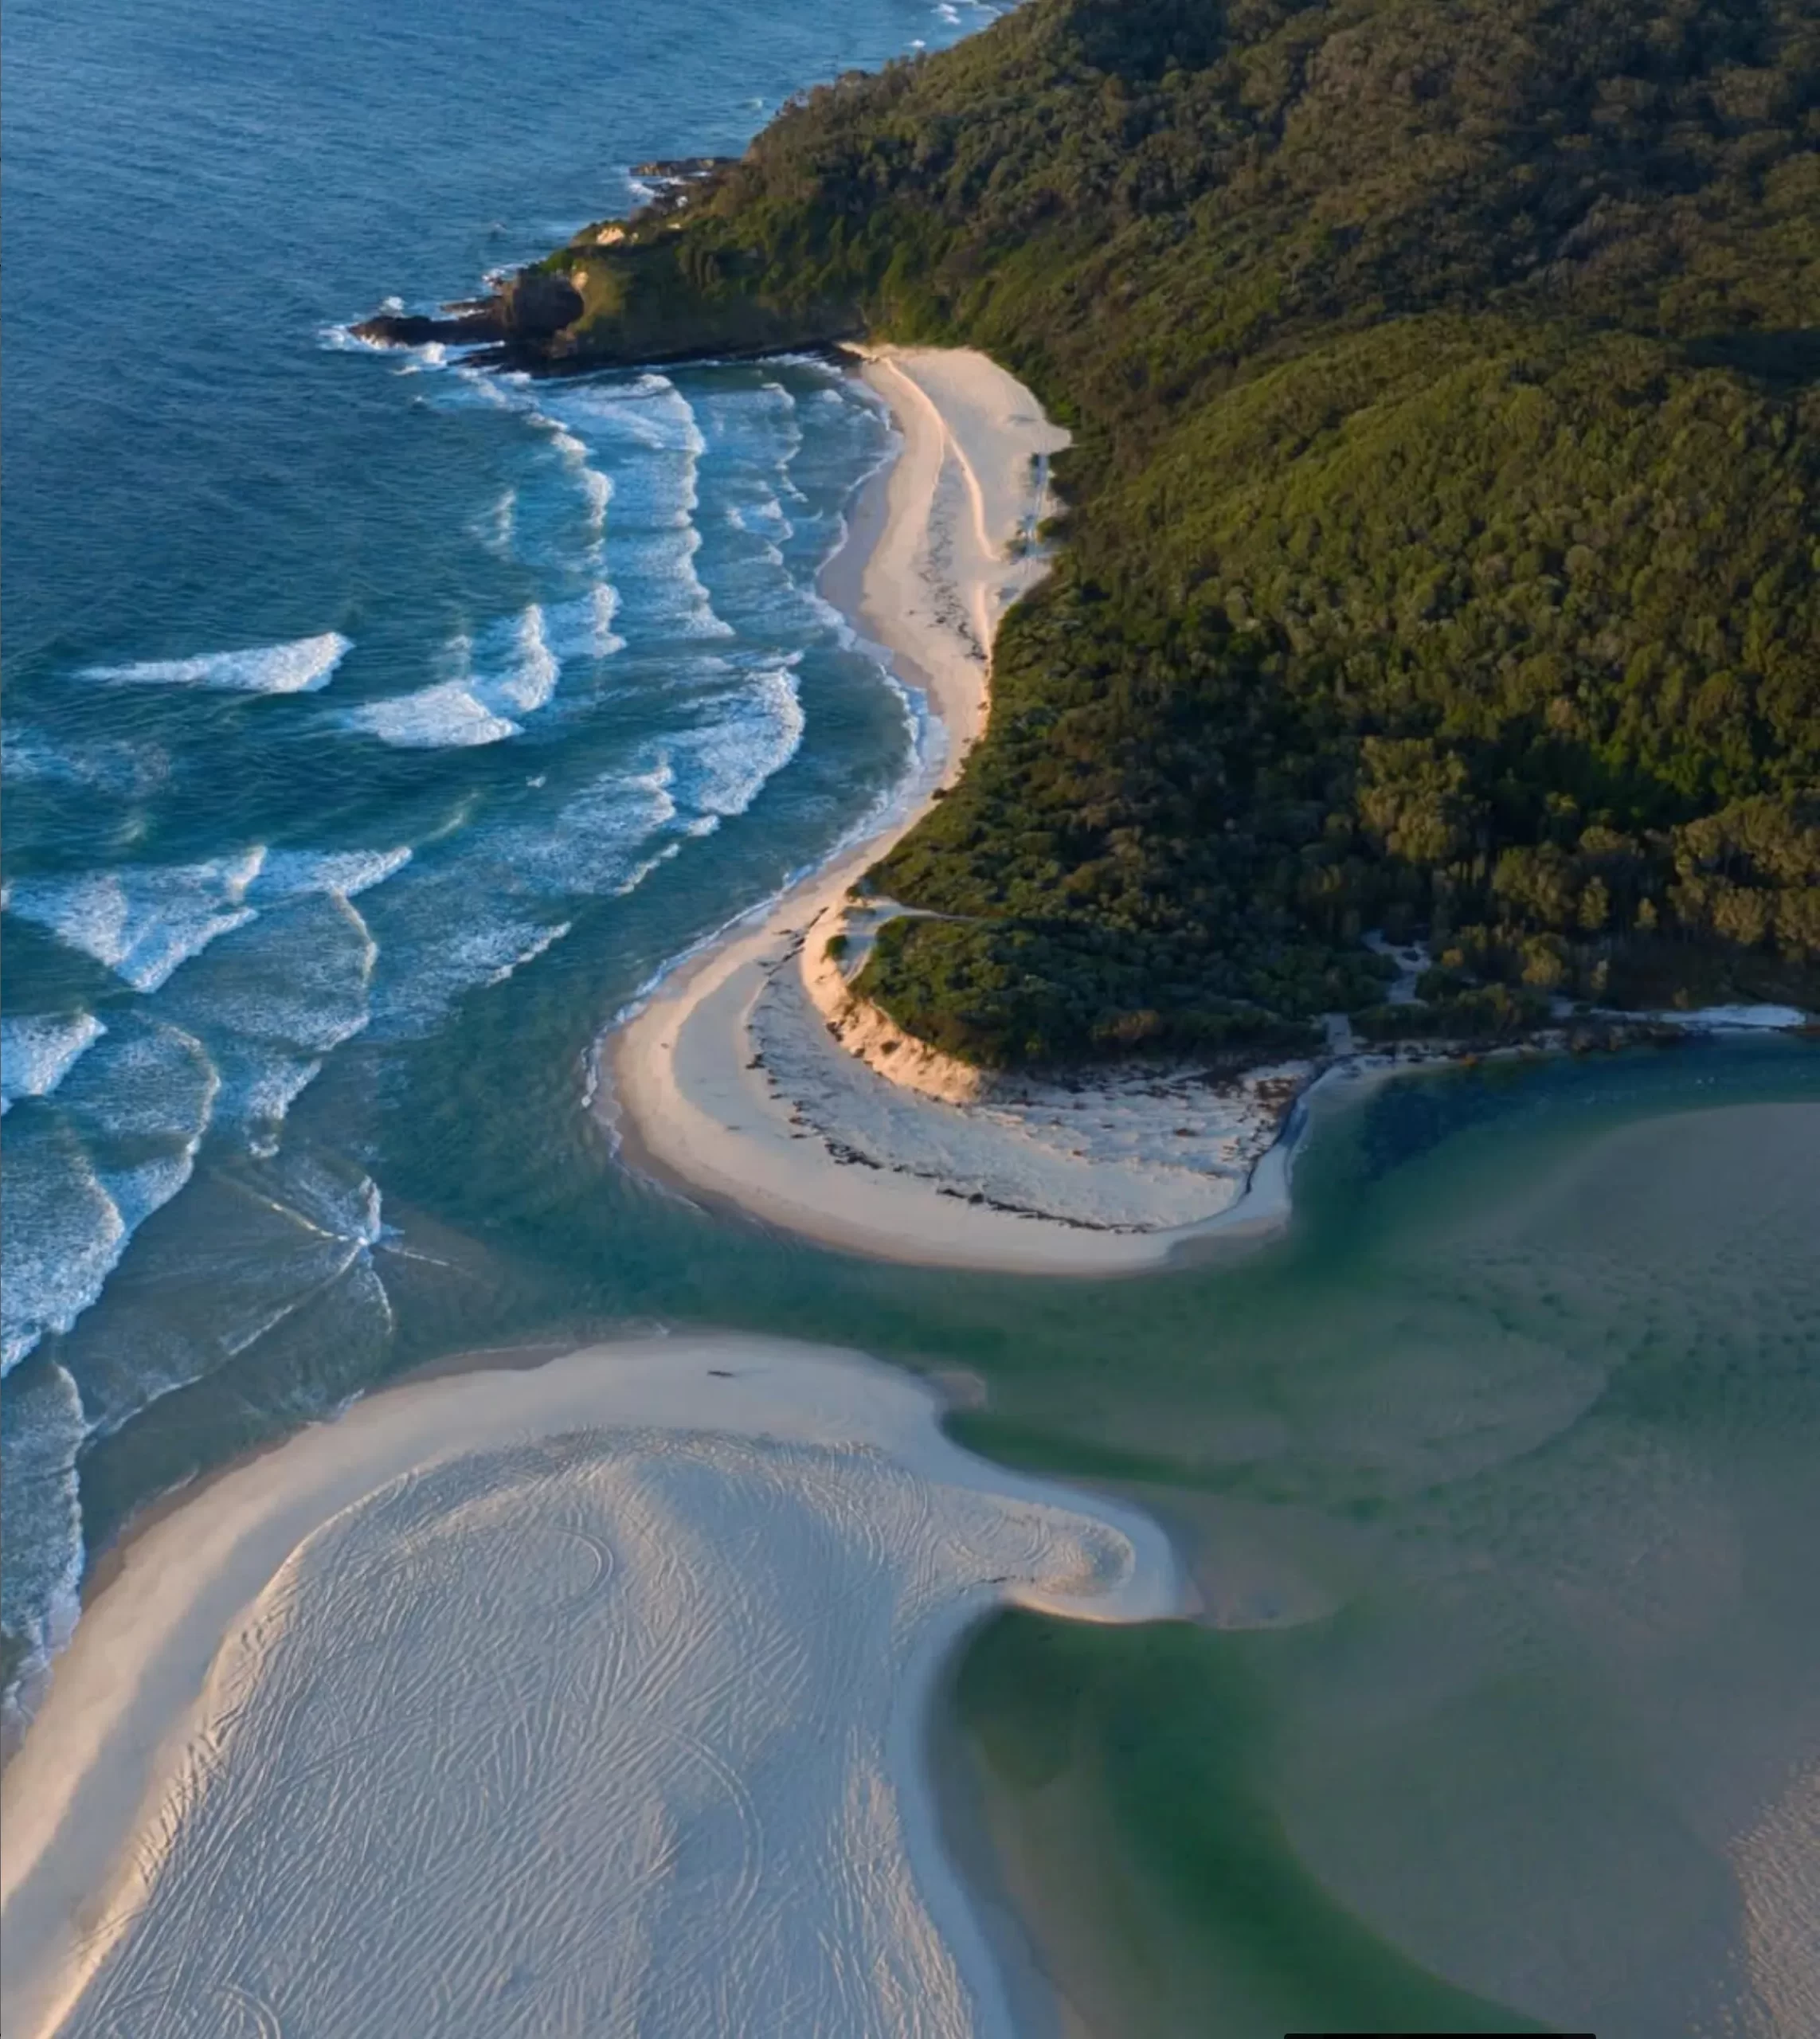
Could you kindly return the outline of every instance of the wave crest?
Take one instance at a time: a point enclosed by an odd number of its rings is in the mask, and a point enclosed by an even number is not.
[[[84,667],[81,677],[111,683],[192,687],[216,691],[260,694],[285,694],[319,691],[327,686],[353,643],[335,631],[277,644],[198,655],[181,659]]]

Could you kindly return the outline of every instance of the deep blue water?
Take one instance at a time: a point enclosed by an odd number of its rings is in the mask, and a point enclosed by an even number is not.
[[[431,303],[632,202],[628,165],[645,155],[736,151],[786,94],[820,76],[955,38],[995,10],[887,0],[749,9],[714,0],[628,0],[614,10],[254,0],[18,0],[5,16],[5,1627],[32,1651],[68,1618],[96,1481],[110,1517],[260,1426],[331,1405],[399,1358],[414,1279],[474,1255],[437,1239],[432,1184],[476,1232],[519,1204],[534,1160],[584,1192],[609,1166],[585,1113],[586,1041],[658,967],[827,848],[892,792],[919,737],[918,713],[814,594],[852,487],[888,450],[886,421],[836,369],[808,359],[538,384],[352,345],[340,329],[388,294]],[[442,1300],[414,1343],[453,1342],[493,1319]]]

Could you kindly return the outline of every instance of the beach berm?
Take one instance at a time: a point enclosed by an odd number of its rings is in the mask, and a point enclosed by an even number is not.
[[[890,1258],[1044,1273],[1103,1274],[1159,1266],[1180,1240],[1215,1223],[1269,1227],[1286,1211],[1282,1165],[1254,1175],[1312,1070],[1308,1063],[1265,1065],[1224,1081],[1192,1063],[1125,1066],[1068,1080],[990,1075],[921,1045],[852,990],[871,944],[896,909],[866,891],[865,873],[954,782],[987,718],[992,643],[1004,612],[1043,575],[1047,460],[1068,438],[1008,372],[974,350],[880,348],[863,356],[859,371],[890,406],[902,444],[896,460],[862,490],[845,542],[825,570],[823,590],[941,718],[910,785],[873,831],[751,923],[678,969],[605,1047],[609,1079],[601,1093],[634,1164],[826,1243]]]

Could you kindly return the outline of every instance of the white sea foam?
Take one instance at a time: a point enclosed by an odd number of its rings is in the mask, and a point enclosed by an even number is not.
[[[608,507],[613,494],[611,477],[589,466],[584,465],[579,476],[589,506],[589,526],[597,535],[604,534]]]
[[[514,718],[534,713],[550,702],[560,676],[560,663],[546,637],[543,609],[534,602],[515,616],[486,625],[477,639],[458,638],[451,648],[452,660],[462,675],[401,696],[364,703],[347,711],[347,725],[395,746],[409,748],[459,748],[490,744],[521,733],[522,724]]]
[[[303,1358],[308,1378],[320,1383],[324,1368],[349,1370],[352,1380],[370,1380],[391,1323],[390,1302],[373,1266],[371,1250],[381,1231],[378,1188],[306,1153],[279,1157],[238,1173],[237,1194],[213,1207],[212,1236],[204,1241],[166,1234],[147,1246],[150,1279],[173,1276],[183,1282],[192,1305],[180,1316],[155,1320],[155,1336],[123,1358],[109,1340],[91,1340],[81,1352],[84,1399],[90,1435],[108,1435],[166,1395],[209,1374],[288,1321],[308,1313]],[[218,1278],[198,1290],[198,1246]]]
[[[698,456],[706,447],[692,404],[667,375],[649,370],[629,380],[573,383],[540,397],[543,409],[573,429],[585,432],[592,429],[605,437],[653,449]]]
[[[624,649],[626,642],[613,628],[619,607],[619,592],[610,582],[596,582],[584,596],[546,607],[545,620],[546,640],[558,660],[608,657]]]
[[[354,331],[351,324],[331,323],[315,328],[318,346],[325,351],[374,354],[390,354],[393,349],[368,339]]]
[[[96,1296],[123,1248],[127,1231],[120,1213],[80,1145],[60,1129],[53,1136],[9,1146],[7,1165],[0,1182],[0,1209],[5,1215],[6,1278],[0,1286],[0,1372],[8,1372],[33,1349],[47,1332],[65,1330]]]
[[[546,705],[554,692],[560,668],[544,635],[544,612],[540,605],[531,604],[510,624],[491,626],[477,645],[476,656],[481,665],[471,684],[483,702],[528,714]]]
[[[0,1358],[8,1370],[32,1351],[48,1332],[66,1332],[99,1296],[137,1227],[186,1183],[211,1112],[218,1079],[200,1043],[176,1027],[122,1024],[76,1065],[62,1088],[57,1117],[10,1141],[0,1197],[3,1197],[7,1278],[0,1286]]]
[[[729,501],[725,510],[728,522],[743,532],[761,539],[771,563],[781,566],[784,560],[781,547],[794,535],[795,529],[776,493],[769,491],[745,501]]]
[[[562,922],[542,929],[507,960],[500,963],[479,981],[482,988],[503,982],[523,966],[542,955],[570,933],[573,922]]]
[[[258,921],[217,945],[172,988],[159,1010],[205,1035],[212,1044],[222,1087],[215,1109],[216,1122],[238,1127],[253,1153],[274,1152],[289,1106],[319,1071],[327,1053],[363,1031],[370,1018],[370,986],[378,950],[365,921],[345,893],[319,881],[336,875],[375,882],[370,871],[336,871],[334,859],[323,858],[316,887],[263,911]]]
[[[224,1117],[270,1121],[269,1110],[229,1108],[237,1098],[276,1094],[269,1068],[317,1057],[364,1027],[374,951],[363,922],[346,902],[388,879],[409,859],[409,848],[350,851],[256,851],[211,865],[125,871],[80,879],[21,881],[11,906],[112,967],[142,992],[155,991],[227,934],[237,938],[200,965],[194,984],[180,977],[159,1009],[165,1016],[218,1041],[221,1076],[233,1096],[223,1101]],[[6,1102],[53,1090],[105,1029],[89,1015],[65,1021],[7,1020]],[[172,1123],[141,1068],[144,1040],[130,1039],[105,1058],[109,1091],[90,1107],[98,1132],[166,1133]]]
[[[451,680],[402,696],[366,703],[348,712],[349,726],[396,747],[435,749],[478,746],[496,742],[520,733],[517,724],[491,711],[460,682]]]
[[[84,1012],[74,1014],[14,1016],[0,1020],[0,1115],[21,1098],[45,1096],[54,1092],[77,1059],[107,1031],[104,1024],[96,1015]]]
[[[721,714],[704,726],[666,737],[661,751],[671,774],[678,806],[708,826],[746,811],[766,782],[793,756],[800,743],[805,724],[794,669],[796,656],[784,663],[759,669],[740,694],[722,700]]]
[[[344,896],[332,892],[296,902],[266,916],[217,950],[181,989],[198,1014],[247,1041],[326,1052],[358,1032],[366,1022],[367,992],[378,951],[365,919]]]
[[[384,1036],[413,1035],[429,1031],[456,1001],[470,992],[503,982],[569,933],[575,902],[629,893],[675,847],[679,813],[668,765],[651,759],[640,769],[607,771],[564,796],[552,813],[492,827],[456,863],[421,869],[385,891],[374,910],[375,933],[386,960],[372,991],[375,1027]]]
[[[249,1153],[258,1158],[268,1158],[278,1151],[282,1128],[293,1103],[323,1070],[324,1058],[275,1051],[249,1070],[245,1078],[233,1083],[221,1117],[241,1128]]]
[[[511,543],[514,554],[584,568],[600,586],[607,583],[609,506],[615,519],[610,550],[616,581],[622,558],[629,573],[647,581],[637,597],[642,616],[681,635],[718,637],[734,633],[717,614],[695,568],[698,460],[707,444],[689,400],[662,374],[648,373],[626,380],[550,387],[519,373],[491,377],[467,370],[466,378],[487,402],[517,411],[544,435],[583,496],[584,532],[577,550],[572,529],[525,551],[526,504],[517,496],[511,507]],[[462,717],[468,742],[495,741],[514,732],[492,727],[444,696],[432,705],[445,721],[452,706]],[[596,656],[620,648],[615,632],[597,632]],[[483,692],[479,697],[499,721],[511,719],[512,706],[489,702]],[[651,540],[653,532],[682,534],[680,539]]]
[[[726,639],[737,634],[733,626],[718,616],[694,562],[703,542],[700,532],[691,525],[684,527],[618,530],[612,545],[616,576],[628,616],[652,632],[695,639]]]
[[[334,632],[279,644],[121,665],[99,665],[84,668],[82,677],[115,683],[185,686],[225,691],[276,694],[319,691],[327,684],[352,645],[349,639]]]
[[[0,1570],[0,1624],[25,1650],[18,1683],[25,1697],[52,1654],[65,1644],[76,1624],[84,1553],[76,1459],[87,1431],[81,1397],[72,1375],[54,1363],[30,1369],[7,1382],[6,1421],[0,1427],[0,1491],[14,1497],[6,1513],[6,1567]],[[25,1722],[9,1711],[3,1724],[10,1742]]]
[[[413,851],[405,845],[382,849],[336,851],[294,849],[268,850],[258,873],[248,888],[248,899],[260,906],[312,894],[332,894],[349,899],[383,882],[409,862]]]
[[[209,1125],[220,1082],[213,1063],[201,1040],[178,1023],[127,1014],[119,1016],[107,1037],[72,1072],[58,1094],[60,1104],[110,1181],[110,1149],[119,1141],[136,1147],[161,1142],[193,1151]]]
[[[708,447],[737,457],[762,458],[774,473],[784,474],[803,447],[796,396],[782,383],[769,379],[756,386],[700,392],[692,401]]]
[[[458,362],[454,367],[453,386],[465,396],[489,407],[503,409],[521,409],[525,407],[522,401],[515,401],[509,386],[515,380],[526,381],[529,378],[497,375],[471,364]],[[451,401],[453,390],[439,397],[439,402]]]
[[[478,520],[474,527],[475,534],[492,551],[503,557],[511,556],[515,530],[519,491],[517,487],[508,485],[485,515]]]
[[[445,342],[430,342],[409,349],[409,358],[397,369],[399,374],[408,374],[442,370],[448,364],[449,352]]]
[[[146,866],[70,877],[32,876],[14,882],[8,902],[10,911],[45,928],[65,945],[88,953],[140,992],[156,990],[181,965],[221,936],[251,918],[253,910],[243,903],[247,889],[260,869],[265,851],[256,847],[231,855],[187,866]]]
[[[644,771],[606,773],[565,799],[550,826],[515,830],[497,846],[501,862],[524,883],[534,884],[554,898],[623,894],[654,867],[653,847],[678,817],[672,770],[667,761],[657,761]]]
[[[627,470],[628,484],[636,482],[641,499],[634,514],[652,520],[686,523],[695,507],[695,464],[707,445],[691,403],[667,377],[649,373],[630,382],[575,385],[557,394],[545,394],[534,418],[573,445],[596,440]]]
[[[502,983],[567,933],[570,923],[551,910],[542,917],[527,913],[489,915],[468,874],[453,874],[428,889],[421,902],[417,940],[405,936],[386,946],[406,966],[390,971],[374,992],[375,1023],[386,1035],[409,1037],[429,1032],[459,999],[470,992]]]
[[[589,530],[597,539],[604,533],[608,507],[614,493],[611,476],[590,464],[587,443],[567,429],[560,421],[534,409],[528,413],[532,422],[549,432],[553,445],[582,492],[587,504]]]
[[[362,341],[344,324],[329,323],[316,327],[316,337],[319,347],[328,351],[353,351],[368,350],[369,344]]]
[[[570,429],[558,405],[541,405],[530,379],[521,374],[492,377],[468,370],[464,378],[493,405],[517,410],[534,426],[547,435],[553,448],[582,495],[585,508],[587,554],[597,564],[609,507],[615,493],[613,476],[593,464],[588,442]],[[491,541],[495,550],[506,550],[511,529],[508,522]],[[515,499],[511,506],[511,514],[515,515]]]
[[[194,1169],[195,1146],[192,1142],[176,1150],[110,1171],[104,1179],[128,1240],[147,1217],[170,1201],[188,1181]]]

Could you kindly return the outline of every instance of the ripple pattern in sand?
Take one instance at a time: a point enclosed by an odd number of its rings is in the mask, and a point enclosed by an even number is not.
[[[875,1449],[674,1430],[593,1430],[464,1454],[394,1481],[330,1520],[296,1550],[218,1657],[191,1748],[87,1958],[88,1981],[59,2029],[155,2039],[190,2034],[710,2034],[948,2039],[991,2023],[928,1911],[913,1863],[887,1745],[911,1659],[957,1607],[997,1595],[1042,1601],[1114,1590],[1133,1555],[1116,1528],[1028,1499],[942,1483]]]

